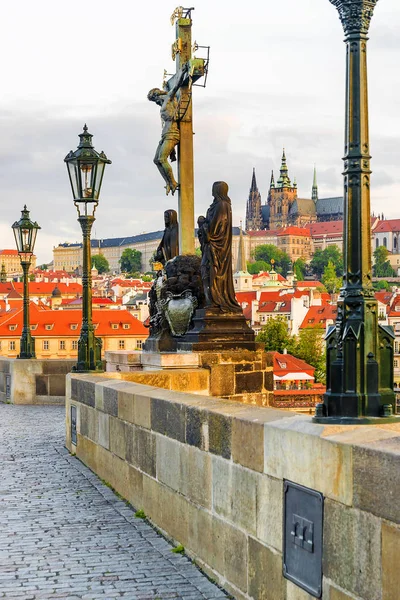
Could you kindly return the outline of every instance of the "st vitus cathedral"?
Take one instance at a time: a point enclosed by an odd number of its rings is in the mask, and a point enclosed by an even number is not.
[[[319,199],[315,167],[311,198],[309,199],[299,198],[297,194],[297,185],[295,179],[292,183],[288,173],[285,150],[283,152],[279,178],[275,184],[274,175],[272,171],[267,203],[262,206],[261,197],[256,181],[255,168],[253,171],[251,185],[246,210],[246,230],[279,229],[291,226],[303,227],[308,224],[318,221],[334,221],[343,219],[343,197]]]

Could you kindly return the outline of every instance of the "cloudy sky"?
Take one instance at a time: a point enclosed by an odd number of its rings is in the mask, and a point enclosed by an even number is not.
[[[175,35],[169,19],[176,5],[160,0],[140,4],[137,0],[67,0],[23,0],[3,3],[0,25],[0,50],[2,56],[0,110],[0,248],[15,247],[10,226],[18,218],[25,202],[42,228],[37,239],[38,261],[50,261],[54,244],[81,239],[63,158],[70,149],[75,149],[83,124],[87,122],[97,150],[104,150],[113,162],[106,170],[94,233],[99,238],[133,235],[163,228],[163,210],[176,207],[177,198],[164,196],[164,184],[151,160],[160,137],[159,109],[145,98],[150,88],[161,86],[164,67],[170,72],[175,68],[169,52]],[[194,101],[196,215],[203,213],[211,201],[210,189],[214,180],[226,180],[230,186],[235,225],[243,219],[253,166],[262,197],[266,201],[271,169],[279,169],[282,147],[286,148],[290,176],[297,178],[300,197],[310,197],[313,165],[317,165],[320,197],[342,194],[345,45],[336,9],[326,0],[255,0],[248,4],[223,0],[198,0],[193,14],[193,38],[201,45],[211,45],[210,70],[206,88],[195,88]],[[400,88],[400,11],[397,0],[379,0],[371,26],[369,50],[370,132],[373,161],[372,210],[383,211],[388,218],[400,217],[399,197],[400,181],[400,113],[398,109]]]

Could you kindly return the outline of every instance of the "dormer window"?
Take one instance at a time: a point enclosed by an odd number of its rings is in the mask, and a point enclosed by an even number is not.
[[[71,330],[77,330],[78,326],[78,324],[76,323],[74,323],[70,325]]]
[[[45,324],[45,330],[48,330],[49,331],[53,329],[54,325],[55,324]]]
[[[111,323],[111,328],[115,330],[119,328],[119,325],[116,323]]]
[[[15,331],[17,329],[17,325],[15,324],[11,325],[9,325],[9,330],[11,331]]]
[[[38,326],[37,324],[34,324],[30,326],[30,328],[33,332],[34,331],[36,330]]]
[[[130,329],[130,324],[128,323],[124,323],[123,325],[123,329]]]

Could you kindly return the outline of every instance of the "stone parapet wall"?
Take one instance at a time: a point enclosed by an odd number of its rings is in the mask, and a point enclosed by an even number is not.
[[[67,377],[66,415],[67,419],[67,447],[138,509],[142,509],[155,525],[184,546],[189,555],[237,599],[258,600],[305,600],[313,597],[283,577],[283,513],[284,481],[288,480],[321,492],[324,497],[323,560],[323,600],[399,600],[400,572],[397,565],[400,552],[400,426],[396,424],[369,426],[328,426],[313,424],[308,416],[203,396],[182,393],[101,376],[72,374]],[[77,445],[71,443],[71,406],[77,410]]]
[[[75,364],[76,360],[69,360],[13,359],[0,357],[0,402],[8,402],[16,404],[65,404],[65,396],[66,374],[70,372]]]

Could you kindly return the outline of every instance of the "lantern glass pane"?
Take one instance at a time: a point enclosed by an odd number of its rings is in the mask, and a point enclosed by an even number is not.
[[[80,199],[79,182],[78,170],[76,161],[72,161],[67,163],[68,171],[74,199]]]
[[[31,236],[31,242],[30,246],[31,248],[31,252],[33,253],[36,240],[37,232],[38,231],[37,227],[35,227],[32,229]]]
[[[13,227],[13,231],[15,239],[17,250],[19,252],[20,252],[22,248],[21,247],[20,241],[19,228],[17,227]]]
[[[93,173],[95,169],[95,165],[90,161],[84,161],[80,160],[80,178],[81,182],[82,198],[90,201],[93,197]]]
[[[22,244],[22,250],[25,252],[30,252],[31,250],[31,234],[32,230],[28,228],[22,228],[21,230]]]
[[[94,184],[95,192],[95,199],[99,198],[102,181],[106,162],[105,164],[103,161],[99,161],[97,165],[96,175]]]

